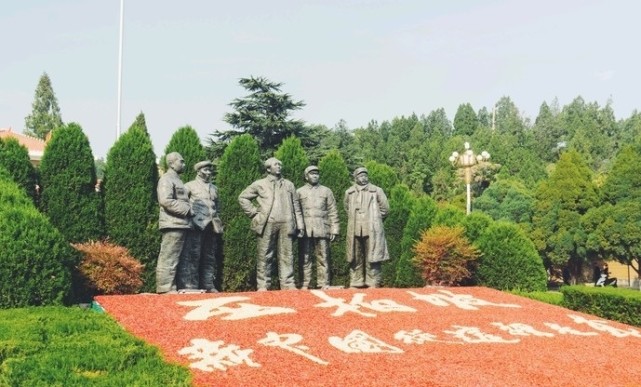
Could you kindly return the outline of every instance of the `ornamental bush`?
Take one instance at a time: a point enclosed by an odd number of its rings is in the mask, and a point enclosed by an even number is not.
[[[403,250],[401,244],[402,244],[403,232],[409,218],[412,207],[416,200],[411,193],[409,187],[403,184],[398,184],[392,188],[389,197],[390,211],[384,222],[387,243],[390,260],[383,263],[382,270],[382,282],[384,287],[394,287],[396,278],[397,265]]]
[[[478,266],[475,278],[478,284],[501,290],[542,291],[547,290],[547,275],[541,258],[538,254],[534,244],[517,224],[505,221],[499,221],[489,226],[480,236],[476,243],[482,255],[478,262]]]
[[[83,257],[79,266],[79,270],[83,281],[86,286],[94,291],[94,294],[101,295],[132,294],[138,292],[143,284],[141,277],[143,273],[144,267],[140,262],[130,255],[129,251],[125,247],[119,246],[109,242],[99,241],[72,245],[75,249],[82,253]]]
[[[71,242],[83,242],[101,238],[104,231],[102,200],[100,195],[96,190],[96,176],[93,157],[88,138],[83,132],[81,127],[75,123],[71,123],[53,131],[53,135],[45,149],[40,166],[42,193],[40,202],[42,211],[48,216],[54,226]]]
[[[421,269],[421,275],[429,285],[449,286],[459,285],[465,280],[471,277],[474,263],[479,256],[478,250],[468,242],[464,235],[463,227],[436,226],[424,232],[420,240],[413,248],[414,256],[412,262]]]
[[[6,178],[7,171],[0,173],[0,308],[8,308],[62,304],[69,304],[73,301],[72,282],[73,271],[79,260],[79,255],[67,242],[64,237],[50,222],[47,217],[40,213],[26,195],[15,182]]]
[[[165,149],[165,153],[161,159],[160,163],[163,171],[167,171],[166,155],[172,152],[178,152],[183,158],[185,162],[185,170],[181,175],[181,179],[184,183],[192,180],[197,176],[193,166],[198,162],[206,160],[206,153],[196,130],[188,125],[178,129],[172,136]]]
[[[158,227],[158,216],[159,210],[156,189],[158,178],[158,169],[152,143],[144,124],[144,116],[140,115],[132,126],[122,134],[108,152],[104,175],[105,217],[106,232],[111,242],[127,248],[131,254],[145,266],[143,277],[144,291],[155,291],[155,271],[157,258],[159,253],[161,236]]]
[[[0,166],[5,167],[13,179],[20,187],[24,189],[28,196],[36,203],[36,192],[37,176],[36,171],[30,160],[27,148],[22,145],[14,138],[10,138],[5,140],[0,139]]]

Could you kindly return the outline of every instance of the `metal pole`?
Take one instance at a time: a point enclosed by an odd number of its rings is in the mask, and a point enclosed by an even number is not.
[[[466,184],[467,196],[466,215],[469,215],[471,212],[471,186],[468,182],[468,184]]]
[[[118,88],[117,117],[116,134],[116,138],[119,138],[121,131],[121,110],[122,88],[122,69],[123,47],[123,41],[124,19],[124,0],[121,0],[120,13],[120,24],[119,47],[118,77]]]

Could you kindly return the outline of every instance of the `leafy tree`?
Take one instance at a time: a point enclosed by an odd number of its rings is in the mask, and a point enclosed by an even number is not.
[[[152,143],[147,132],[140,122],[141,115],[118,139],[108,152],[104,175],[105,216],[106,232],[111,242],[129,249],[132,256],[141,261],[146,266],[143,275],[143,291],[155,291],[155,269],[160,247],[161,237],[158,227],[158,206],[156,188],[158,177],[158,169]]]
[[[172,152],[179,152],[185,161],[185,169],[180,178],[185,182],[193,180],[196,176],[196,172],[193,167],[197,163],[206,159],[206,154],[203,146],[197,132],[191,126],[187,125],[178,129],[172,136],[165,149],[165,154],[161,160],[161,166],[164,172],[167,170],[167,164],[165,158],[166,155]]]
[[[341,119],[327,134],[321,141],[321,147],[328,152],[335,149],[339,151],[349,170],[353,170],[358,166],[362,165],[363,158],[361,149],[356,137],[349,128],[344,120]]]
[[[256,235],[251,231],[250,220],[243,212],[238,201],[238,196],[247,186],[264,174],[264,169],[257,142],[248,133],[235,138],[226,149],[219,163],[216,183],[219,188],[221,212],[221,219],[225,227],[224,238],[224,262],[219,262],[217,273],[219,274],[217,281],[223,280],[221,289],[228,291],[244,291],[256,288]]]
[[[397,173],[389,165],[381,163],[374,161],[368,161],[365,165],[368,171],[369,180],[374,184],[382,188],[384,192],[388,195],[391,191],[393,187],[399,183],[399,179]]]
[[[52,222],[70,242],[83,242],[100,238],[104,231],[104,222],[101,196],[96,191],[96,175],[94,165],[94,160],[88,139],[79,125],[75,123],[71,123],[56,130],[45,149],[40,166],[42,188],[41,205],[42,211],[49,217]]]
[[[480,249],[481,253],[476,274],[476,279],[479,284],[501,290],[542,291],[547,290],[547,274],[542,261],[533,243],[521,228],[510,222],[500,221],[489,226],[476,242],[476,246]]]
[[[414,245],[420,238],[423,232],[431,227],[437,211],[437,206],[435,201],[427,195],[423,195],[417,199],[412,208],[404,230],[401,245],[401,255],[397,264],[396,279],[394,284],[398,287],[421,287],[426,284],[420,274],[420,270],[413,264],[412,259],[413,256],[412,249]]]
[[[479,198],[475,199],[474,206],[476,210],[483,211],[489,215],[495,220],[508,220],[517,223],[531,223],[535,205],[535,200],[534,193],[523,184],[521,180],[508,178],[499,180],[491,184],[489,188],[485,190]]]
[[[595,259],[607,260],[613,258],[619,262],[631,266],[638,276],[640,275],[641,251],[641,203],[637,200],[626,200],[614,205],[607,203],[599,207],[588,210],[581,220],[582,226],[588,235],[586,245],[589,254],[594,254]]]
[[[441,225],[445,226],[454,227],[463,224],[466,216],[465,211],[458,207],[453,205],[447,204],[443,204],[439,206],[437,211],[433,219],[433,225]]]
[[[13,179],[20,187],[24,189],[28,196],[36,203],[36,188],[37,180],[36,171],[31,163],[27,148],[20,144],[16,139],[12,138],[4,140],[0,139],[0,166],[4,167],[9,172]]]
[[[539,252],[546,261],[547,265],[559,268],[567,267],[574,278],[579,278],[586,256],[585,244],[586,240],[586,233],[580,224],[581,217],[591,208],[599,205],[600,201],[599,194],[592,180],[592,173],[579,153],[575,151],[568,151],[562,154],[556,167],[548,179],[542,182],[536,192],[536,202],[533,220],[533,227],[532,238]]]
[[[509,97],[503,96],[496,104],[496,117],[495,122],[496,132],[500,134],[509,134],[515,136],[517,140],[517,143],[522,144],[525,138],[525,129],[527,128],[528,124],[527,120],[523,118],[517,107]]]
[[[452,133],[452,124],[448,118],[444,108],[440,108],[430,112],[427,117],[423,119],[427,134],[431,138],[434,136],[441,136],[450,137]]]
[[[339,219],[341,236],[345,238],[347,225],[347,215],[343,203],[344,195],[351,183],[350,175],[345,162],[338,150],[335,149],[328,152],[319,162],[319,169],[321,178],[320,182],[332,190],[337,201]],[[331,256],[330,269],[331,285],[338,285],[347,286],[349,279],[349,267],[346,258],[346,252],[345,239],[343,239],[332,242],[330,249]]]
[[[394,287],[396,278],[397,264],[402,253],[401,243],[403,235],[403,231],[407,223],[412,208],[416,200],[412,195],[408,187],[402,183],[392,187],[389,197],[390,210],[384,224],[388,249],[390,260],[383,263],[382,270],[382,280],[383,286]]]
[[[469,241],[474,242],[485,232],[488,227],[494,223],[493,219],[489,216],[483,212],[475,211],[466,216],[462,223],[465,229],[465,236]]]
[[[559,143],[563,141],[567,140],[567,134],[560,120],[558,102],[555,100],[551,106],[544,102],[540,107],[539,112],[532,129],[534,140],[533,149],[541,160],[548,162],[553,162],[557,160],[559,155]]]
[[[454,130],[452,135],[468,136],[466,137],[472,136],[479,126],[478,118],[470,103],[459,105],[453,123]]]
[[[615,203],[626,200],[641,200],[641,144],[625,145],[617,155],[605,182],[602,188],[606,200],[611,203]]]
[[[479,251],[468,242],[464,235],[463,227],[436,226],[425,231],[419,241],[413,247],[414,254],[413,263],[419,268],[424,279],[429,284],[443,286],[460,285],[464,280],[469,279],[472,275],[473,264],[479,257]]]
[[[46,72],[40,78],[39,82],[35,91],[34,101],[32,104],[32,113],[25,118],[25,133],[45,140],[48,133],[57,128],[63,125],[57,99],[54,93],[50,78]]]
[[[304,122],[289,117],[291,112],[300,109],[306,105],[303,101],[294,101],[290,95],[281,92],[282,83],[273,82],[263,77],[240,78],[239,84],[251,94],[234,100],[229,104],[235,112],[225,114],[224,120],[235,129],[223,132],[216,132],[214,136],[223,142],[227,142],[241,134],[249,134],[257,140],[263,155],[270,155],[284,139],[293,136],[304,138]]]
[[[295,187],[300,187],[305,184],[304,178],[303,176],[305,168],[310,165],[309,160],[301,144],[301,140],[295,137],[291,137],[284,140],[275,153],[274,156],[283,163],[282,170],[282,175],[286,178],[294,183]]]

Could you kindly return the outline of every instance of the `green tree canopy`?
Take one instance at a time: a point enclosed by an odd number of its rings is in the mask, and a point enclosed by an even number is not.
[[[9,173],[13,179],[27,194],[36,204],[36,190],[37,178],[36,171],[30,160],[28,150],[15,139],[11,138],[4,140],[0,139],[0,166],[4,167]]]
[[[152,143],[146,130],[137,119],[128,130],[120,136],[108,152],[104,173],[105,221],[107,234],[112,242],[128,248],[131,254],[145,265],[143,291],[154,291],[156,262],[160,246],[160,233],[158,229],[158,206],[156,188],[158,177],[158,169]]]
[[[478,118],[470,103],[460,104],[458,108],[454,118],[453,125],[454,128],[453,135],[467,136],[468,137],[473,135],[479,126]]]
[[[303,175],[306,167],[310,165],[307,155],[301,144],[300,138],[290,137],[285,139],[275,152],[274,156],[282,162],[282,176],[294,183],[295,187],[301,187],[305,182]]]
[[[51,81],[46,71],[40,78],[35,93],[34,100],[32,104],[32,113],[25,118],[25,133],[45,140],[48,133],[57,128],[63,125],[57,99],[54,92]]]
[[[186,182],[193,180],[197,174],[194,168],[195,164],[206,159],[206,155],[205,150],[195,129],[188,125],[178,129],[172,136],[165,149],[165,152],[161,160],[161,166],[164,172],[168,169],[165,158],[168,153],[177,152],[182,156],[185,161],[185,169],[181,176],[181,181]]]
[[[263,155],[270,155],[281,144],[284,139],[293,135],[301,138],[305,137],[303,132],[304,126],[303,121],[294,119],[290,117],[292,111],[298,110],[305,106],[304,101],[296,101],[288,94],[281,92],[282,83],[273,82],[263,77],[252,77],[246,78],[241,78],[238,83],[251,94],[244,97],[235,99],[229,104],[235,111],[225,114],[224,120],[233,127],[233,130],[215,132],[214,136],[220,141],[227,142],[241,134],[249,134],[257,139],[260,148]]]
[[[99,239],[103,235],[104,225],[101,196],[96,191],[96,175],[94,165],[94,160],[88,139],[79,125],[75,123],[71,123],[56,130],[46,147],[40,165],[42,193],[41,200],[41,208],[51,221],[70,242],[82,242]]]

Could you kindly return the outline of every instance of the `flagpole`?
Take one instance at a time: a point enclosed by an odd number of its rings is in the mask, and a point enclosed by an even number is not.
[[[122,69],[123,47],[123,41],[124,19],[124,0],[121,0],[120,9],[120,23],[119,46],[119,51],[118,74],[118,88],[117,117],[116,134],[116,138],[119,138],[121,131],[121,125],[122,85]]]

